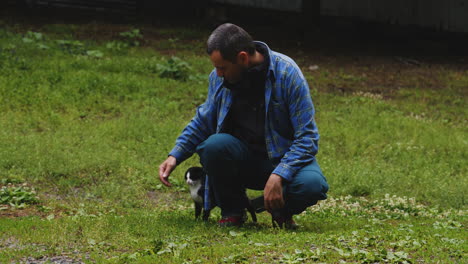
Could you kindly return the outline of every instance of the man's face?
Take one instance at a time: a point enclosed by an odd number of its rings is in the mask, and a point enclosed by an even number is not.
[[[219,51],[215,49],[210,55],[210,60],[212,61],[213,65],[216,69],[217,75],[224,78],[228,83],[233,84],[237,83],[242,80],[247,69],[247,65],[242,53],[242,51],[236,58],[236,64],[224,59]]]

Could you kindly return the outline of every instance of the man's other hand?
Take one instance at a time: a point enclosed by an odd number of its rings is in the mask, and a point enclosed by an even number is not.
[[[177,166],[176,162],[176,158],[172,156],[169,156],[159,167],[159,177],[161,182],[165,185],[169,187],[173,186],[172,185],[169,181],[169,179],[168,179],[171,173],[175,168]]]
[[[264,191],[264,198],[265,208],[270,214],[273,210],[282,208],[284,207],[284,203],[282,185],[282,177],[276,174],[271,174],[265,186]]]

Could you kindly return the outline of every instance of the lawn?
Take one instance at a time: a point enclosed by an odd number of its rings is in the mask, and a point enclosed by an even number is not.
[[[243,228],[219,228],[216,224],[220,211],[214,210],[208,223],[194,220],[192,204],[182,174],[188,167],[198,165],[198,157],[194,156],[179,166],[171,177],[174,188],[166,188],[158,181],[157,168],[172,148],[176,138],[204,100],[207,92],[207,78],[212,66],[204,50],[204,42],[210,31],[204,28],[94,23],[77,24],[69,23],[16,24],[7,19],[0,23],[0,263],[333,263],[461,263],[467,260],[466,202],[467,178],[467,116],[468,68],[465,64],[433,62],[422,57],[416,65],[388,56],[364,56],[358,60],[349,55],[325,55],[286,47],[271,39],[270,47],[296,58],[310,84],[312,97],[317,111],[317,122],[321,136],[318,160],[330,185],[329,199],[294,217],[300,226],[298,231],[273,229],[267,212],[259,214],[259,224],[248,222]]]

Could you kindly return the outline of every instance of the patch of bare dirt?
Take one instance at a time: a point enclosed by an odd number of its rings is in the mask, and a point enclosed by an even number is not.
[[[50,256],[45,256],[41,258],[37,258],[29,257],[22,260],[21,263],[30,264],[78,264],[82,264],[86,263],[81,260],[77,259],[76,259],[72,257],[64,255],[65,256],[56,256],[48,257]]]
[[[157,191],[151,191],[147,192],[146,197],[148,200],[149,205],[154,207],[157,208],[171,208],[174,206],[179,206],[181,201],[191,201],[188,192],[183,192],[169,191],[165,192]]]
[[[5,206],[3,210],[0,210],[0,218],[14,218],[25,217],[38,216],[42,218],[47,217],[47,215],[50,215],[50,213],[46,213],[42,212],[35,206],[30,206],[23,209],[18,209],[12,208],[9,206]]]

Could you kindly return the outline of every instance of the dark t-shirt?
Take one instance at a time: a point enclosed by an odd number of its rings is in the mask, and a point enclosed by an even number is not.
[[[266,149],[265,138],[265,83],[270,61],[268,51],[265,47],[257,44],[256,49],[264,56],[264,60],[262,64],[252,67],[246,72],[246,76],[238,83],[234,84],[224,83],[225,86],[232,91],[233,97],[233,101],[227,117],[225,125],[222,132],[231,134],[245,143],[253,154],[258,157],[268,158]]]

